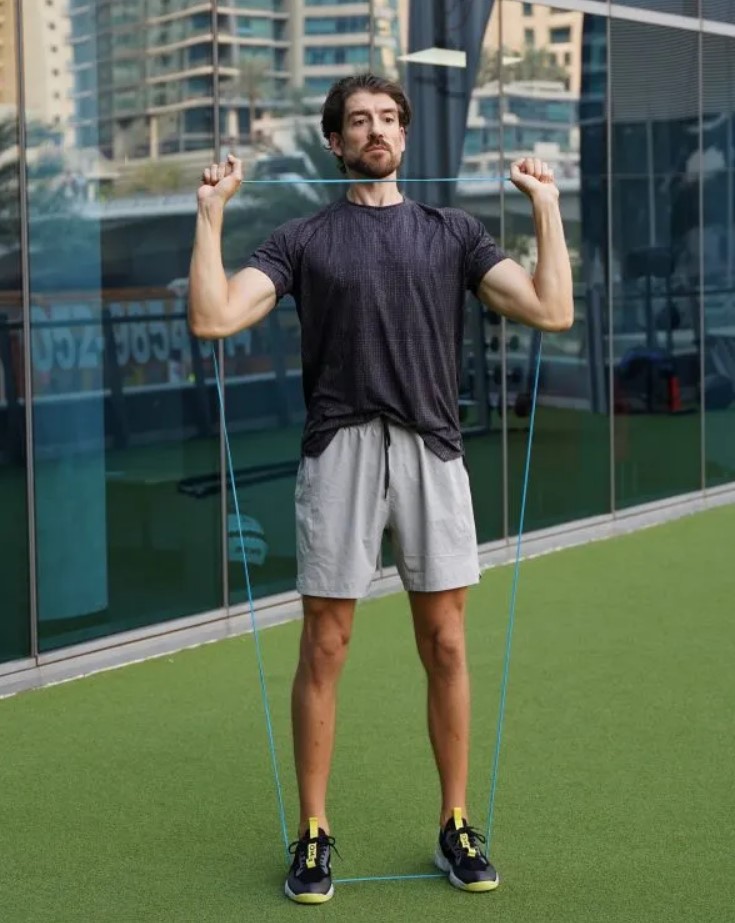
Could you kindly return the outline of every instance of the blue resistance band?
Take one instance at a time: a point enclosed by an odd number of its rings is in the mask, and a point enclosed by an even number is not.
[[[283,793],[276,749],[258,626],[256,618],[235,479],[232,455],[226,420],[221,377],[215,350],[213,346],[212,358],[227,460],[228,473],[236,515],[252,631],[254,637],[257,663],[280,820],[282,836],[287,865],[290,859],[288,830],[285,813]],[[495,747],[492,765],[491,784],[486,837],[489,851],[497,786],[499,761],[510,667],[512,636],[514,627],[523,532],[529,480],[531,453],[535,419],[541,359],[541,338],[539,338],[535,367],[532,401],[524,473],[519,526],[501,685]],[[335,884],[444,878],[444,874],[412,874],[406,875],[374,876],[334,879]]]
[[[452,178],[448,177],[432,178],[400,178],[376,179],[326,178],[322,179],[297,177],[250,180],[246,179],[242,180],[242,185],[346,185],[396,183],[436,183],[481,182],[510,182],[509,176],[495,175],[472,175]]]

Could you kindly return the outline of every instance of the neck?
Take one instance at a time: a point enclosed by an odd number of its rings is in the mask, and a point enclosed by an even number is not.
[[[382,181],[373,183],[366,182],[356,183],[350,186],[347,193],[348,200],[354,204],[378,207],[384,207],[399,204],[404,200],[398,189],[396,175],[394,174]],[[361,178],[351,173],[348,178],[353,179]]]

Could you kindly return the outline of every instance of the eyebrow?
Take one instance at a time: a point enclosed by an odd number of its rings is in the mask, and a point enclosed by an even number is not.
[[[366,115],[368,116],[372,113],[368,110],[364,109],[358,109],[348,113],[347,118],[352,118],[359,115]],[[392,107],[386,107],[380,110],[380,115],[389,114],[393,114],[398,115],[398,110],[396,106]]]

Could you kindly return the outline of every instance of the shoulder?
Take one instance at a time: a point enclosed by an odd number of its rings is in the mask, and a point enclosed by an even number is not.
[[[420,217],[431,223],[441,225],[464,242],[475,240],[478,235],[486,233],[484,225],[476,218],[460,208],[448,207],[436,207],[412,201],[411,204]]]
[[[273,233],[290,246],[298,248],[303,247],[313,234],[330,221],[334,214],[340,210],[341,202],[337,200],[309,215],[291,219],[278,226]]]
[[[486,229],[480,220],[463,210],[458,208],[445,208],[441,210],[445,221],[452,230],[466,241],[475,241],[478,237],[487,233]]]

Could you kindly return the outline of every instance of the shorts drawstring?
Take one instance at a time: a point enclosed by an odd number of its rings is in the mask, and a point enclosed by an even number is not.
[[[390,482],[389,448],[391,443],[388,422],[384,417],[381,417],[384,439],[384,456],[385,462],[384,485],[384,498],[387,498]]]

